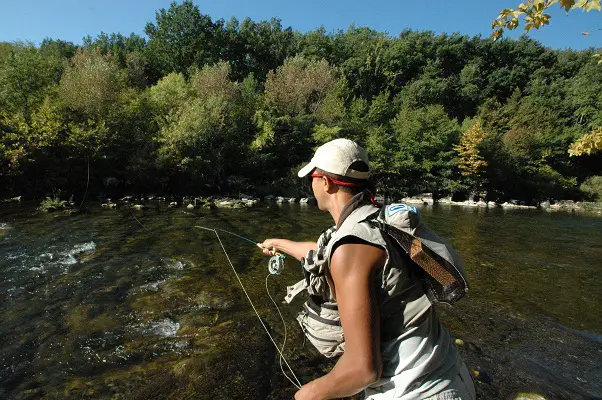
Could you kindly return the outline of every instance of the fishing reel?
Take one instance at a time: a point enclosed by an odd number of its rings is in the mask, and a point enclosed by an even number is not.
[[[269,259],[268,266],[268,271],[272,274],[280,274],[284,268],[284,261],[286,257],[284,254],[279,253],[274,255]]]

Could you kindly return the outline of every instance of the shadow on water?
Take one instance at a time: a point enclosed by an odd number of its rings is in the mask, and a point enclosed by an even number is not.
[[[89,213],[67,216],[37,213],[27,205],[0,208],[0,338],[0,399],[57,398],[292,399],[295,389],[281,373],[276,351],[248,303],[214,234],[193,228],[197,225],[225,229],[257,241],[270,237],[287,237],[298,240],[312,240],[331,223],[329,216],[312,207],[287,205],[238,210],[198,210],[168,209],[160,204],[139,212],[128,208],[107,211],[93,204]],[[462,339],[461,352],[477,378],[477,386],[482,398],[508,398],[519,392],[534,391],[552,398],[601,398],[602,330],[600,310],[602,295],[596,279],[602,271],[602,218],[584,215],[552,214],[536,211],[472,210],[438,206],[421,208],[424,220],[459,249],[466,263],[472,286],[470,296],[452,309],[439,309],[454,336]],[[267,259],[251,244],[225,233],[219,236],[261,316],[279,343],[285,329],[265,290]],[[281,308],[288,327],[287,359],[303,383],[317,377],[332,366],[305,343],[294,318],[302,300]],[[287,287],[301,278],[301,269],[295,261],[287,258],[284,274],[270,277],[269,287],[277,302]]]

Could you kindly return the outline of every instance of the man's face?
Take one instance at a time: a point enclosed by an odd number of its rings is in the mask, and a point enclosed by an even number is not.
[[[326,198],[325,177],[312,177],[312,190],[317,202],[318,208],[323,211],[327,209],[326,206],[327,198]]]

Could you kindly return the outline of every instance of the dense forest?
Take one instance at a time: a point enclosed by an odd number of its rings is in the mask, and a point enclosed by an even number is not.
[[[267,194],[297,195],[308,187],[300,185],[294,173],[319,144],[340,136],[356,140],[369,151],[381,193],[395,197],[431,191],[436,198],[453,194],[477,194],[499,202],[511,198],[533,203],[546,199],[602,199],[602,155],[598,154],[569,155],[569,145],[602,126],[602,67],[591,51],[554,50],[528,38],[498,40],[406,30],[396,37],[361,26],[328,33],[323,29],[303,33],[282,26],[279,20],[262,21],[212,20],[188,0],[157,11],[155,20],[144,27],[145,36],[108,34],[84,38],[80,45],[50,38],[37,45],[26,43],[0,43],[0,194],[4,197],[19,195],[39,198],[58,191],[81,198],[86,190],[89,194]]]

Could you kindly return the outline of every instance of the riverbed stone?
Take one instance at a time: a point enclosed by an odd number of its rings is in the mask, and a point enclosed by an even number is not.
[[[6,203],[10,203],[21,202],[22,196],[18,196],[14,197],[2,199],[2,202]]]
[[[547,400],[546,397],[536,393],[528,393],[520,392],[522,393],[518,393],[514,399],[515,400]]]
[[[401,199],[401,202],[407,204],[415,204],[432,205],[434,202],[432,195],[432,193],[423,193],[418,195],[409,197],[405,197]]]

